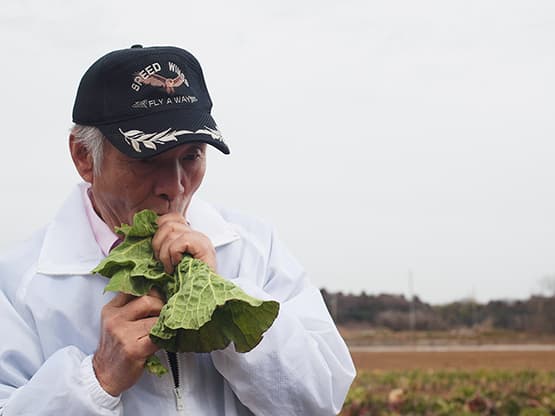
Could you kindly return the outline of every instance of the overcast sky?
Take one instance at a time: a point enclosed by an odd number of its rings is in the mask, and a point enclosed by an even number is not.
[[[228,205],[270,221],[308,272],[315,284],[333,291],[408,294],[409,273],[413,276],[414,292],[427,302],[440,303],[473,296],[480,301],[523,298],[538,291],[541,277],[555,274],[555,126],[555,3],[551,1],[470,0],[458,1],[369,0],[260,2],[255,0],[158,3],[148,1],[76,1],[1,0],[0,11],[2,145],[0,155],[0,182],[3,204],[0,220],[0,249],[23,239],[52,217],[78,179],[67,152],[67,139],[75,90],[83,73],[102,54],[134,44],[180,46],[193,52],[201,62],[214,103],[214,116],[232,150],[229,158],[212,150],[201,197],[220,204]]]

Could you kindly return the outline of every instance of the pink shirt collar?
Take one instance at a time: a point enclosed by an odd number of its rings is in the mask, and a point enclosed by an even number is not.
[[[114,243],[118,240],[118,235],[113,232],[109,227],[98,215],[94,209],[89,194],[90,184],[86,183],[81,186],[82,196],[89,224],[93,232],[95,239],[103,254],[107,256]]]

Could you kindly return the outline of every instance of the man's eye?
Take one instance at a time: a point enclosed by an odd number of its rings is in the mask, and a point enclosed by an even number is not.
[[[193,153],[185,155],[183,159],[189,161],[197,160],[201,158],[202,156],[200,152],[196,152],[194,153]]]

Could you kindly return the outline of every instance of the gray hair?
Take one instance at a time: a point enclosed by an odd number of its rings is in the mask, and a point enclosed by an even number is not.
[[[97,127],[89,126],[75,124],[71,129],[71,133],[77,142],[83,144],[92,157],[93,163],[93,173],[95,176],[99,176],[103,157],[103,150],[105,137]]]

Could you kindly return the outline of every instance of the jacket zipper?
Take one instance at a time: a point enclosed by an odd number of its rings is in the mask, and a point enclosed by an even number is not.
[[[173,390],[176,402],[176,408],[178,411],[183,410],[184,407],[181,393],[179,387],[180,386],[179,379],[179,364],[177,354],[173,352],[167,352],[168,361],[170,365],[170,369],[173,377],[174,383],[174,388]]]

